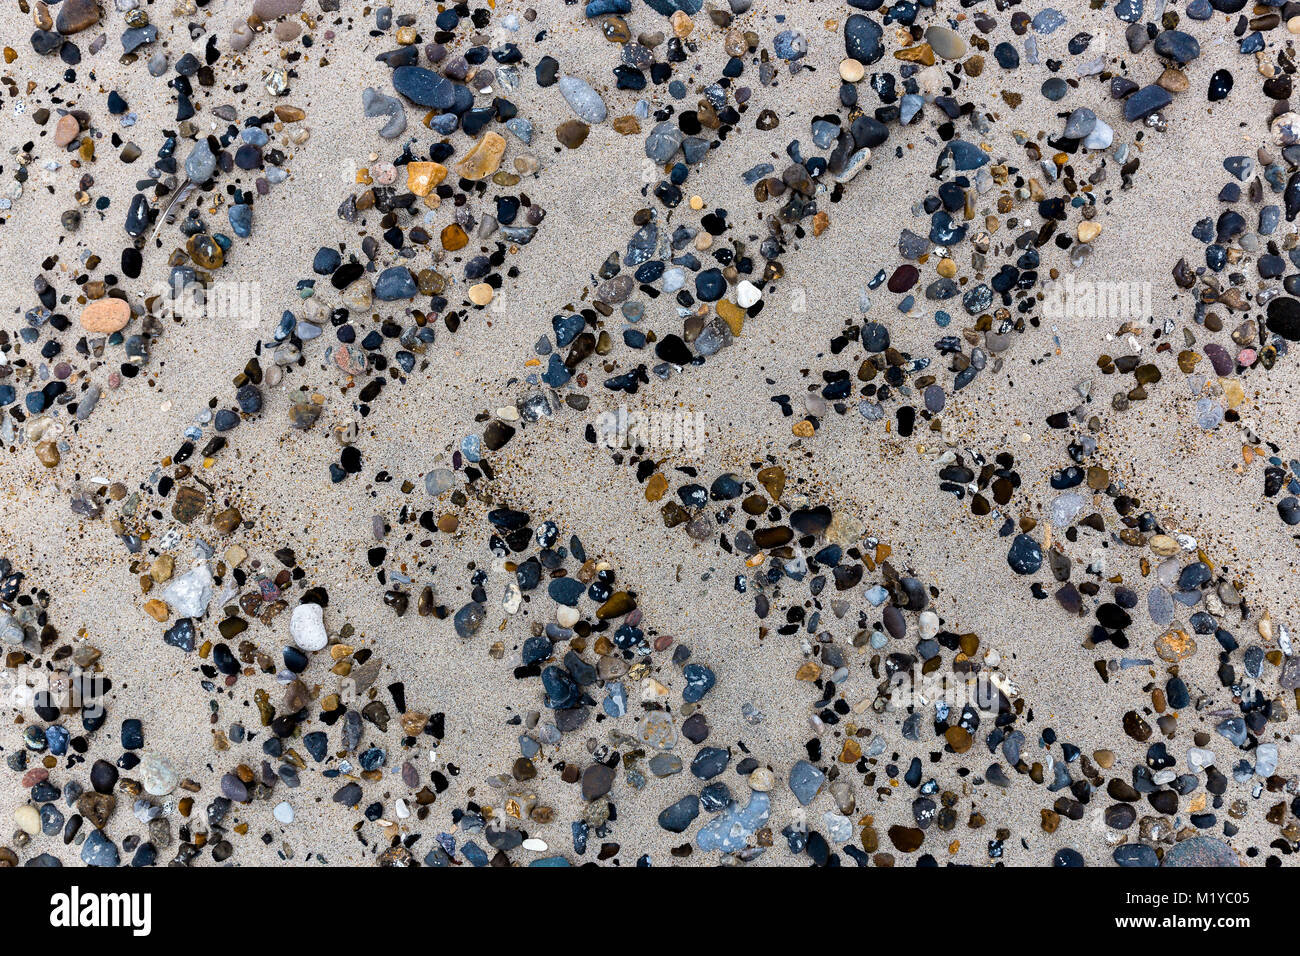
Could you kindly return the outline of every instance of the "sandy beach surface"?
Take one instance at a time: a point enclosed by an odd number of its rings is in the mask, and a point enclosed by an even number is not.
[[[72,670],[107,677],[102,723],[9,701],[1,723],[0,862],[286,865],[573,863],[939,865],[1288,864],[1296,842],[1297,568],[1300,307],[1286,199],[1297,166],[1280,88],[1265,82],[1294,51],[1288,13],[1234,35],[1240,12],[1146,1],[1150,34],[1135,52],[1115,9],[1060,2],[1057,28],[1033,10],[940,2],[908,27],[867,3],[723,3],[672,19],[641,0],[598,17],[558,0],[460,7],[259,2],[267,20],[236,50],[253,3],[107,2],[96,23],[36,51],[27,1],[2,20],[0,233],[3,547],[6,675],[39,683]],[[400,49],[438,76],[509,43],[519,51],[460,73],[481,113],[439,133],[377,55]],[[903,661],[932,673],[993,676],[1003,700],[976,722],[929,699],[890,704],[889,670]],[[235,314],[168,315],[158,288],[199,260],[185,221],[205,240],[230,244],[208,276],[245,296]],[[610,450],[592,438],[619,408],[704,427],[700,441]],[[699,132],[707,157],[648,159],[647,135],[707,102],[712,88],[733,118]],[[608,108],[574,149],[556,137],[581,114],[538,74],[549,55]],[[403,266],[419,292],[362,306],[312,261],[330,249],[369,287]],[[161,222],[193,147],[211,134],[228,161]],[[584,311],[593,349],[559,385],[540,377],[571,353],[552,320]],[[295,607],[323,602],[329,647],[286,654]],[[685,269],[683,294],[624,260],[635,231],[656,224],[649,260]],[[644,50],[645,89],[619,88],[614,70],[646,34],[686,32],[676,63],[668,39]],[[1065,285],[1134,291],[1133,309],[1045,306]],[[844,41],[851,15],[882,25],[882,55],[855,72]],[[901,230],[925,237],[953,193],[961,238],[901,254]],[[215,580],[199,615],[160,594],[195,566]],[[116,340],[81,327],[83,311],[108,297],[133,310]],[[361,103],[367,86],[396,100],[406,131],[387,140]],[[883,115],[888,137],[850,178],[843,160],[863,147],[854,117]],[[461,180],[456,164],[492,135],[505,145],[497,173]],[[422,161],[448,167],[444,195],[411,196],[405,166]],[[1080,107],[1114,135],[1103,147],[1061,137]],[[193,117],[177,120],[177,63],[191,52]],[[1151,119],[1124,115],[1159,80],[1174,92]],[[954,136],[984,157],[977,169],[940,168]],[[122,35],[143,12],[157,37],[124,58]],[[136,240],[123,227],[137,194],[158,216]],[[252,169],[233,161],[248,128],[266,131]],[[516,429],[502,447],[465,454],[493,423]],[[520,594],[516,569],[541,551],[541,584]],[[250,191],[252,235],[239,237],[228,214]],[[742,175],[765,162],[775,183],[764,202]],[[581,581],[570,629],[554,581]],[[670,206],[656,190],[680,161],[682,201]],[[256,355],[258,409],[235,396]],[[506,126],[495,96],[531,126],[530,144]],[[613,592],[633,596],[636,613],[596,614]],[[170,645],[163,634],[192,616],[193,648]],[[144,334],[149,357],[124,377],[132,336]],[[865,323],[887,328],[890,352],[867,348]],[[202,493],[188,521],[175,510],[181,486]],[[71,145],[55,146],[61,115],[80,117]],[[756,533],[795,521],[795,533],[762,546]],[[372,207],[342,219],[340,205],[369,191]],[[698,279],[713,268],[725,292],[707,299]],[[950,261],[956,295],[930,297]],[[1226,99],[1206,96],[1223,70],[1235,79]],[[607,383],[642,366],[634,395]],[[723,349],[701,345],[738,313]],[[444,229],[459,220],[468,242],[448,249]],[[446,474],[452,489],[431,497],[425,476]],[[695,362],[665,362],[670,335]],[[137,276],[121,268],[126,246],[142,253]],[[1030,570],[1015,567],[1016,546],[1039,552]],[[1069,81],[1059,101],[1043,95],[1049,77]],[[674,833],[661,814],[673,807],[690,821]],[[1275,231],[1258,228],[1265,205],[1279,208]],[[1234,155],[1252,163],[1240,180],[1223,163]],[[762,306],[736,307],[744,279]],[[1257,26],[1264,53],[1239,51]],[[171,135],[175,166],[154,165]],[[989,304],[965,301],[984,282]]]

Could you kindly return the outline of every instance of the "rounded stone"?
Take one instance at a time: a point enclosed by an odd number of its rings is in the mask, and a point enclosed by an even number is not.
[[[111,334],[125,328],[131,317],[131,308],[125,300],[116,298],[103,298],[90,303],[82,312],[80,319],[81,325],[88,331],[100,334]]]
[[[142,761],[140,767],[140,776],[146,792],[154,796],[164,796],[174,791],[179,782],[179,775],[170,762],[165,758],[156,754],[148,754]]]
[[[329,640],[323,621],[323,610],[320,605],[312,603],[299,604],[295,609],[290,620],[290,634],[294,642],[300,649],[311,652],[318,651],[324,648]]]

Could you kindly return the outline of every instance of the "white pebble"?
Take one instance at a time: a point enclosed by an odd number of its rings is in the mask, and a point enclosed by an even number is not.
[[[738,283],[736,288],[737,302],[742,308],[749,308],[762,299],[761,291],[748,280],[743,280]]]
[[[328,637],[323,622],[323,611],[320,605],[312,603],[299,604],[294,610],[290,623],[290,635],[296,645],[304,651],[319,651],[327,645]]]

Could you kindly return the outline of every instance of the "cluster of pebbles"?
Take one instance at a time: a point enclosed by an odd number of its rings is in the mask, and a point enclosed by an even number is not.
[[[208,31],[195,7],[162,25],[133,0],[24,3],[36,30],[5,62],[61,60],[61,84],[4,83],[30,139],[3,170],[7,212],[47,173],[75,197],[0,337],[0,442],[34,459],[69,502],[67,517],[117,539],[122,565],[98,573],[137,582],[140,630],[193,692],[193,719],[213,724],[214,750],[178,767],[150,747],[166,719],[116,708],[112,651],[56,630],[41,568],[0,560],[0,635],[8,671],[49,679],[0,739],[9,777],[26,791],[0,855],[7,865],[238,863],[242,843],[309,853],[302,829],[321,800],[346,808],[365,857],[386,866],[770,861],[823,864],[1280,865],[1300,841],[1300,780],[1288,766],[1300,664],[1290,627],[1251,586],[1248,562],[1136,494],[1118,462],[1121,423],[1170,382],[1186,387],[1189,430],[1235,429],[1279,548],[1293,548],[1300,509],[1300,453],[1256,433],[1249,406],[1300,337],[1300,119],[1289,106],[1300,3],[1245,9],[1244,0],[1107,3],[1105,38],[1076,27],[1068,10],[853,0],[818,21],[740,0],[593,0],[580,7],[451,6],[349,13],[333,0],[259,0],[226,31]],[[890,247],[862,251],[862,293],[793,364],[810,386],[762,397],[780,411],[783,441],[713,474],[632,444],[607,453],[626,483],[618,504],[717,554],[712,586],[733,588],[752,610],[735,630],[797,650],[787,689],[809,728],[794,761],[766,752],[761,707],[723,708],[716,646],[697,654],[691,634],[642,608],[656,581],[632,579],[547,510],[548,493],[513,479],[517,445],[635,397],[650,402],[682,376],[721,376],[788,284],[816,285],[816,246],[887,163],[912,169],[912,215]],[[294,81],[363,39],[376,50],[349,116],[384,143],[327,208],[333,238],[279,279],[276,312],[231,384],[145,473],[96,480],[78,468],[80,437],[103,392],[145,382],[184,301],[206,301],[257,238],[255,209],[311,162],[309,106],[294,105]],[[1123,223],[1126,194],[1152,175],[1142,150],[1209,103],[1231,104],[1254,84],[1271,105],[1255,153],[1205,158],[1225,183],[1191,236],[1173,239],[1159,314],[1098,328],[1097,379],[1053,399],[1031,428],[1059,448],[1046,473],[1016,448],[963,440],[952,420],[966,388],[1004,379],[1052,343],[1048,304]],[[521,330],[519,375],[425,472],[393,474],[384,443],[354,423],[433,375],[463,326],[488,321],[554,220],[540,202],[550,157],[613,139],[633,138],[649,172],[637,207],[608,212],[624,229],[617,249],[573,248],[568,307]],[[999,541],[1004,558],[981,573],[1068,617],[1077,637],[1061,663],[1102,696],[1133,668],[1148,676],[1107,733],[1055,723],[992,636],[972,631],[915,556],[925,521],[903,533],[874,528],[844,492],[828,497],[816,450],[833,434],[915,448],[911,481],[940,525],[960,519]],[[332,583],[309,538],[259,523],[239,452],[246,433],[330,428],[337,456],[306,464],[339,485],[382,486],[363,556],[393,631],[381,648],[331,607]],[[407,700],[407,676],[380,651],[429,635],[481,650],[481,674],[512,701],[500,726],[461,726],[434,701]],[[101,90],[90,67],[108,56],[147,72],[173,115],[159,130],[138,126],[123,93]],[[1029,73],[1060,125],[1020,130],[1009,76]],[[98,194],[94,167],[148,155],[130,195]],[[992,814],[1002,791],[1034,809],[1055,850]],[[509,760],[472,781],[451,756],[467,737]],[[575,30],[608,64],[600,76],[570,72],[561,36]],[[693,189],[720,165],[745,201],[715,207]],[[120,249],[95,251],[81,235],[87,215],[119,224]],[[748,134],[781,144],[757,165],[734,162]],[[917,697],[914,676],[945,677],[962,699]],[[1201,69],[1210,44],[1231,44],[1240,68]],[[541,102],[562,103],[565,119],[543,130]],[[829,44],[838,70],[815,69],[810,55]],[[580,425],[586,443],[607,454],[596,424]],[[928,322],[932,346],[903,348]]]

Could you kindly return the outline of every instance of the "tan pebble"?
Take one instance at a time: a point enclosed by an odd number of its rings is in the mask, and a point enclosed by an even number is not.
[[[1180,70],[1167,67],[1157,80],[1157,85],[1171,93],[1178,93],[1185,92],[1189,87],[1189,81],[1185,73]]]
[[[1180,549],[1177,541],[1168,535],[1161,534],[1157,534],[1152,536],[1148,543],[1153,552],[1162,557],[1168,557],[1178,553]]]
[[[841,77],[845,82],[856,83],[862,80],[865,74],[865,69],[862,63],[852,58],[846,58],[839,63],[839,72]]]
[[[428,196],[432,190],[443,182],[447,174],[447,168],[440,163],[429,161],[407,163],[407,189],[416,196],[423,197]]]
[[[1158,656],[1166,662],[1175,663],[1194,656],[1197,649],[1197,645],[1194,639],[1183,630],[1175,628],[1156,638],[1155,645]]]
[[[1224,391],[1226,403],[1230,409],[1235,409],[1243,403],[1245,399],[1244,390],[1239,381],[1235,379],[1219,379]]]
[[[80,319],[82,326],[88,331],[105,334],[116,332],[125,327],[131,316],[130,306],[125,300],[117,298],[104,298],[91,303],[83,310]]]
[[[70,114],[65,114],[59,118],[56,125],[53,138],[55,145],[59,147],[66,147],[76,139],[80,132],[80,126],[76,117]]]
[[[1101,234],[1102,228],[1100,225],[1090,220],[1086,220],[1079,223],[1077,233],[1080,242],[1086,243],[1090,243]]]
[[[473,180],[481,180],[493,174],[499,167],[506,148],[506,141],[500,134],[489,131],[475,144],[456,166],[457,172],[462,178]]]
[[[14,815],[14,819],[20,829],[30,835],[35,835],[41,832],[41,823],[39,813],[35,807],[27,805],[16,808]]]
[[[476,305],[481,306],[485,306],[492,301],[494,293],[493,289],[488,283],[478,283],[469,289],[468,294],[471,301]]]
[[[174,558],[168,554],[164,554],[159,556],[151,563],[149,573],[151,579],[157,583],[162,583],[170,580],[174,572]]]
[[[810,661],[802,664],[796,672],[795,679],[800,681],[809,682],[815,681],[820,677],[821,669],[816,663]]]
[[[41,441],[35,447],[35,453],[38,460],[47,468],[52,468],[57,467],[61,459],[57,446],[54,441]]]

